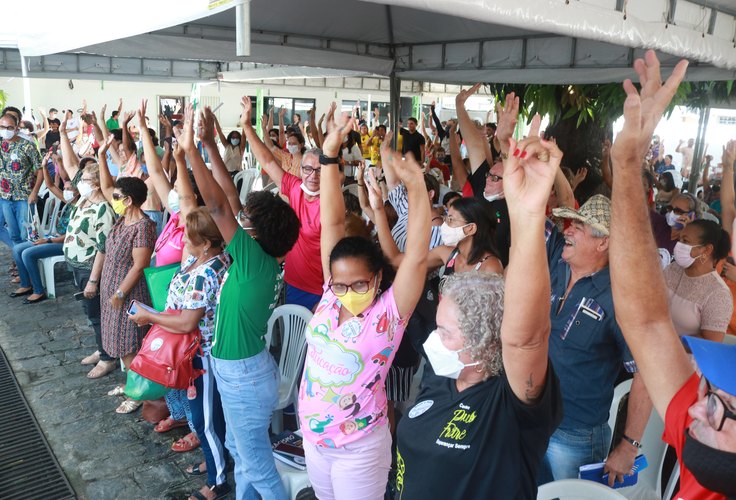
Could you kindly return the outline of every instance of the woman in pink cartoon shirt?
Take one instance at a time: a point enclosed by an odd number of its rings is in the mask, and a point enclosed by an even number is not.
[[[391,460],[391,439],[386,412],[385,378],[401,339],[408,319],[419,299],[425,278],[430,234],[430,209],[421,168],[413,159],[403,160],[396,152],[390,152],[398,174],[407,189],[410,206],[406,252],[392,285],[384,293],[379,290],[383,277],[384,257],[376,244],[361,237],[345,237],[345,207],[340,185],[337,157],[342,141],[353,126],[353,120],[345,114],[338,119],[325,139],[321,165],[321,254],[325,283],[324,292],[313,317],[305,332],[308,347],[299,399],[299,409],[309,479],[318,497],[323,500],[346,499],[356,500],[382,498],[385,491]]]

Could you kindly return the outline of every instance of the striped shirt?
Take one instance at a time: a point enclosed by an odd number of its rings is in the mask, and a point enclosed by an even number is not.
[[[391,232],[393,238],[400,252],[406,252],[406,247],[408,216],[408,196],[406,188],[403,184],[399,184],[389,192],[388,197],[389,201],[396,211],[398,216],[398,220]],[[440,226],[433,226],[431,228],[431,233],[429,249],[432,249],[443,244],[441,237]]]

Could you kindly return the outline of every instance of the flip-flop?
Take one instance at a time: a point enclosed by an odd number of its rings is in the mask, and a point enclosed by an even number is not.
[[[203,470],[201,468],[202,464],[206,467],[206,463],[202,462],[203,463],[198,463],[190,465],[185,471],[186,474],[192,476],[197,476],[202,475],[207,473],[206,468]]]
[[[114,361],[100,361],[88,372],[87,377],[91,379],[97,379],[102,377],[115,370],[117,363]]]
[[[195,449],[201,445],[200,441],[196,434],[197,433],[190,433],[185,436],[172,444],[171,450],[175,452],[187,452]]]
[[[184,427],[188,425],[187,419],[177,420],[169,417],[163,420],[162,420],[154,427],[154,431],[158,433],[163,433],[168,432],[175,428]]]
[[[210,489],[215,495],[212,500],[218,500],[225,497],[231,492],[231,488],[228,483],[223,483],[219,485],[213,486],[206,485],[205,487]],[[189,496],[189,498],[194,498],[197,500],[208,500],[207,497],[202,494],[201,491],[196,491]]]

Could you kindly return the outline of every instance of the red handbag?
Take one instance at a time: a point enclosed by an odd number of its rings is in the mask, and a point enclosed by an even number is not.
[[[131,364],[130,369],[142,376],[152,381],[173,389],[187,389],[197,377],[203,374],[204,370],[193,368],[192,361],[197,354],[201,353],[200,340],[200,332],[198,328],[192,332],[184,334],[180,334],[169,332],[159,325],[154,325],[144,338],[140,349]],[[178,311],[169,310],[165,312],[177,315]]]

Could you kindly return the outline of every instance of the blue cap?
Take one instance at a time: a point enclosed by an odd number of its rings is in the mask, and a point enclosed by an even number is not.
[[[736,345],[729,345],[689,336],[684,336],[683,340],[689,347],[702,373],[713,385],[731,395],[736,396]]]

